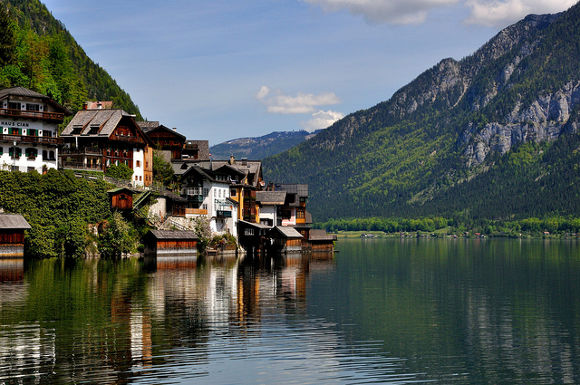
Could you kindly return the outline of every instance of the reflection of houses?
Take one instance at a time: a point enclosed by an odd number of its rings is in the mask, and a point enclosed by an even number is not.
[[[53,100],[46,96],[22,87],[15,87],[0,90],[0,168],[25,172],[34,170],[42,172],[50,168],[57,169],[58,149],[61,139],[57,138],[57,127],[63,120],[65,115],[71,115],[68,110]]]
[[[98,171],[106,171],[110,166],[124,164],[133,170],[133,184],[141,186],[148,186],[152,184],[152,172],[153,166],[151,142],[136,123],[133,116],[122,110],[102,109],[95,110],[82,110],[78,112],[64,130],[61,135],[66,144],[60,155],[61,168]]]
[[[0,214],[0,258],[5,257],[24,257],[24,234],[25,230],[29,230],[31,227],[21,214]]]

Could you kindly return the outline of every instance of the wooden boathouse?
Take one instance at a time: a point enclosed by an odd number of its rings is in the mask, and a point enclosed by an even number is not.
[[[309,242],[311,251],[316,252],[334,252],[334,243],[337,239],[336,234],[328,234],[325,230],[315,229],[311,229],[309,233]]]
[[[269,236],[272,240],[272,247],[273,251],[278,252],[284,253],[293,252],[302,252],[302,240],[303,236],[295,229],[293,227],[285,226],[275,226],[270,232]]]
[[[0,214],[0,258],[23,257],[24,255],[24,234],[25,230],[29,230],[31,227],[21,214]]]
[[[168,256],[172,257],[181,256],[192,256],[197,255],[197,246],[199,239],[193,231],[161,230],[150,230],[146,235],[144,239],[145,245],[145,255],[154,255],[158,257]]]

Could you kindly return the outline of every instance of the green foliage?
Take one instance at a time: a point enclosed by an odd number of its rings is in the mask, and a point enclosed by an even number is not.
[[[394,94],[392,98],[369,109],[351,114],[309,140],[285,152],[263,160],[264,178],[276,182],[309,184],[309,207],[316,221],[324,221],[331,217],[419,217],[440,216],[472,219],[485,218],[501,220],[558,215],[577,216],[580,211],[580,159],[578,152],[580,141],[575,133],[580,116],[580,106],[573,100],[568,124],[548,115],[547,130],[557,129],[561,134],[551,142],[532,134],[535,123],[514,121],[513,111],[524,111],[533,103],[558,90],[568,89],[580,81],[578,66],[580,59],[580,3],[561,15],[529,18],[507,29],[471,56],[460,61],[445,59]],[[490,142],[491,150],[482,165],[468,167],[466,151],[480,137],[490,136],[481,130],[491,122],[514,129],[513,142],[518,143],[518,127],[531,129],[525,135],[526,144],[512,147],[512,151],[502,155],[493,137]]]
[[[97,223],[110,216],[110,207],[107,193],[108,187],[106,183],[99,180],[91,181],[81,178],[76,178],[72,172],[68,171],[63,172],[51,169],[44,176],[34,172],[27,173],[0,171],[0,206],[7,212],[22,214],[32,227],[25,239],[27,254],[36,257],[52,257],[64,255],[74,257],[83,255],[87,240],[88,224]]]
[[[56,20],[39,0],[26,1],[16,0],[8,0],[2,3],[2,11],[8,9],[9,16],[6,24],[4,15],[0,11],[0,87],[23,86],[47,95],[74,112],[82,107],[83,102],[89,99],[104,100],[112,100],[115,107],[120,108],[141,118],[139,110],[126,92],[122,90],[106,71],[92,61],[60,22]]]
[[[164,186],[168,186],[172,181],[174,176],[174,172],[172,167],[170,163],[165,161],[159,154],[157,151],[154,151],[153,156],[153,179],[155,182],[163,184]]]
[[[122,163],[118,165],[112,165],[105,170],[105,175],[112,178],[124,180],[132,180],[133,170],[128,166]]]
[[[195,235],[199,238],[198,247],[198,251],[203,254],[209,245],[212,239],[212,235],[209,220],[208,218],[199,216],[192,219],[194,225],[194,229]]]
[[[136,242],[138,238],[135,233],[119,212],[114,212],[112,216],[103,224],[104,232],[100,234],[98,242],[98,247],[102,257],[107,258],[119,258],[124,254],[136,251]]]

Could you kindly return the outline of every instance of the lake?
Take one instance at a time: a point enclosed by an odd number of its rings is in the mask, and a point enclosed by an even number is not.
[[[580,242],[544,240],[475,240],[359,239],[338,241],[336,255],[291,256],[274,258],[213,261],[71,261],[56,259],[34,261],[0,260],[0,384],[62,384],[71,383],[130,384],[314,384],[409,383],[512,384],[580,383]]]

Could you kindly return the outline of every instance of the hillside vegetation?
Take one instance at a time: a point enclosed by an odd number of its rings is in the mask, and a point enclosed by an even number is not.
[[[82,107],[83,102],[90,100],[112,100],[115,107],[123,109],[141,118],[139,110],[126,92],[122,90],[106,71],[92,61],[60,22],[54,18],[43,4],[37,0],[0,0],[0,88],[22,86],[49,96],[74,112]]]
[[[431,216],[510,219],[549,215],[578,215],[580,207],[579,136],[578,131],[580,95],[580,4],[558,15],[530,16],[503,30],[472,55],[461,60],[445,59],[398,91],[388,100],[369,109],[350,114],[313,138],[283,153],[264,160],[266,179],[294,183],[308,183],[310,187],[310,204],[315,220],[322,221],[332,217],[408,217]]]

